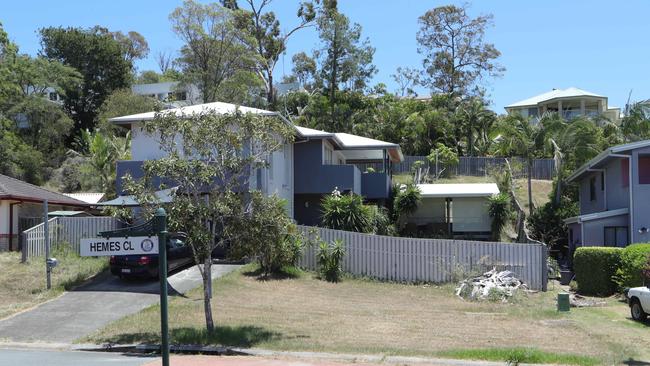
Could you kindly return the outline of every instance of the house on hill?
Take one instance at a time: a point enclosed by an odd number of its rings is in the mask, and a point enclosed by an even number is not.
[[[33,223],[36,218],[42,220],[44,215],[43,206],[44,202],[48,201],[48,209],[51,211],[70,211],[73,209],[83,209],[88,208],[89,204],[74,198],[36,186],[14,178],[4,175],[0,175],[0,251],[13,250],[18,250],[19,236],[21,231],[28,228],[21,225],[21,222],[29,222]]]
[[[518,114],[524,117],[529,117],[536,120],[546,113],[559,113],[564,119],[569,120],[580,116],[591,117],[597,117],[602,116],[614,123],[619,123],[621,116],[621,108],[609,106],[607,97],[573,87],[565,89],[556,89],[516,102],[505,107],[508,114]]]

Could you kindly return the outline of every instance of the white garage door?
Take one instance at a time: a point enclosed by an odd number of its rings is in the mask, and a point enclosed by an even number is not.
[[[453,198],[452,209],[453,232],[487,232],[491,231],[491,220],[488,211],[488,202],[486,198]]]

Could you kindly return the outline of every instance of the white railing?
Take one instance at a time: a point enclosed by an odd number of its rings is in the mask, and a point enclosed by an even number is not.
[[[442,283],[457,280],[459,273],[465,274],[486,271],[494,267],[511,270],[533,290],[546,290],[547,278],[547,246],[539,242],[530,244],[437,239],[422,239],[373,235],[314,227],[300,226],[301,231],[313,238],[315,234],[326,242],[330,243],[337,239],[343,240],[346,252],[343,263],[343,271],[356,275],[401,282],[425,282]],[[317,270],[316,254],[319,248],[308,246],[299,262],[299,266],[312,270]]]
[[[60,245],[65,243],[69,245],[71,250],[77,253],[79,252],[79,247],[80,239],[86,237],[95,237],[99,232],[103,231],[114,230],[120,227],[121,223],[118,219],[111,217],[57,217],[48,220],[49,232],[49,237],[51,248],[55,249]],[[22,254],[23,262],[32,256],[45,256],[45,243],[44,222],[22,232],[21,236]]]

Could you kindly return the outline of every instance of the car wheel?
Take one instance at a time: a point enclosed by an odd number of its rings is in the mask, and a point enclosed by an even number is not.
[[[637,321],[642,321],[646,319],[648,315],[644,311],[638,299],[633,299],[630,308],[632,318]]]

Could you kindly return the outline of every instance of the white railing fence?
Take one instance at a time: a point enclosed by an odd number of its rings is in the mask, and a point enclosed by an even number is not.
[[[80,239],[86,237],[93,237],[102,231],[114,230],[121,227],[121,223],[118,219],[111,217],[57,217],[48,220],[50,245],[52,250],[63,244],[67,244],[72,251],[78,253],[79,247]],[[25,261],[29,258],[36,256],[45,256],[45,234],[44,223],[39,224],[26,230],[21,233],[21,242],[22,260]]]
[[[317,235],[324,241],[330,243],[337,239],[343,241],[346,252],[343,264],[344,271],[354,275],[365,276],[385,280],[404,282],[423,282],[444,283],[458,280],[460,276],[483,272],[495,267],[512,271],[533,290],[546,290],[548,277],[547,270],[547,247],[542,243],[529,244],[436,239],[424,239],[382,236],[305,226],[299,226],[304,233],[312,238]],[[314,246],[307,246],[299,263],[301,267],[311,270],[317,270],[316,256],[318,248]]]

